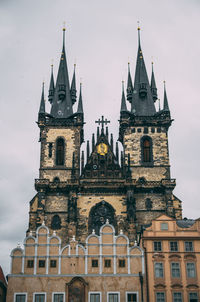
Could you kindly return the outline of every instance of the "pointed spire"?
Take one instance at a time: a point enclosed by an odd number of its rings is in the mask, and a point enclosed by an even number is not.
[[[81,162],[81,173],[83,173],[84,165],[84,151],[82,151]]]
[[[52,115],[56,118],[67,118],[73,114],[72,105],[71,95],[70,90],[69,79],[65,49],[65,28],[63,28],[63,46],[61,56],[58,73],[56,82],[55,93],[52,105],[51,111],[51,115]]]
[[[75,103],[77,98],[76,95],[77,90],[76,89],[76,76],[75,74],[76,64],[74,64],[74,71],[72,80],[71,85],[70,94],[71,92],[72,105]]]
[[[128,61],[128,74],[127,89],[127,100],[131,103],[132,98],[133,94],[133,88],[132,79],[130,71],[130,64]]]
[[[121,108],[120,112],[124,112],[125,111],[126,113],[127,109],[125,97],[124,88],[124,81],[122,81],[122,93],[121,104]]]
[[[111,134],[110,144],[111,148],[112,152],[113,150],[113,134]]]
[[[45,107],[44,92],[44,83],[43,81],[42,88],[42,92],[40,106],[39,110],[39,114],[44,114],[45,112]]]
[[[164,105],[163,110],[166,111],[170,111],[169,108],[167,96],[166,89],[166,84],[164,80]]]
[[[95,145],[95,134],[93,132],[92,137],[92,151],[94,151]]]
[[[90,149],[89,140],[87,140],[87,160],[88,162],[90,151]]]
[[[100,135],[100,130],[98,126],[97,129],[97,141]]]
[[[49,88],[49,92],[48,99],[50,103],[51,104],[52,104],[54,95],[55,88],[54,83],[53,68],[53,63],[51,66],[51,76]]]
[[[77,113],[83,114],[83,109],[82,94],[82,83],[80,83],[80,88],[79,101],[77,111]]]
[[[116,158],[118,164],[119,162],[119,151],[118,142],[116,142]]]
[[[152,68],[151,83],[151,91],[154,102],[156,101],[158,97],[157,95],[157,91],[155,79],[153,65],[153,61],[152,63]]]
[[[138,116],[150,116],[155,114],[156,112],[153,99],[152,96],[147,73],[144,60],[143,54],[141,49],[140,34],[140,27],[138,27],[138,52],[137,56],[136,67],[134,85],[134,94],[133,94],[131,110],[134,113]]]

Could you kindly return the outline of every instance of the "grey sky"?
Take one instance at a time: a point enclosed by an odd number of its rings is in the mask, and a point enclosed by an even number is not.
[[[85,140],[91,138],[91,134],[94,128],[94,120],[98,118],[103,114],[112,122],[110,128],[113,132],[116,141],[118,133],[118,123],[121,95],[121,80],[127,80],[127,64],[129,60],[133,77],[137,50],[137,21],[140,20],[141,28],[141,42],[147,69],[150,75],[152,58],[154,62],[154,67],[159,96],[163,101],[163,80],[166,80],[168,98],[172,116],[175,120],[169,132],[169,145],[172,177],[177,178],[177,186],[174,193],[183,201],[183,215],[192,218],[199,218],[199,168],[200,158],[198,150],[199,146],[200,112],[199,76],[200,64],[199,56],[200,52],[200,2],[193,0],[139,0],[53,0],[33,1],[27,0],[9,1],[0,1],[0,82],[1,91],[0,96],[1,116],[0,121],[1,135],[0,214],[0,263],[8,274],[10,260],[8,256],[12,248],[16,247],[17,243],[23,241],[28,222],[29,202],[35,194],[34,187],[34,178],[38,178],[39,158],[39,131],[35,122],[40,102],[42,81],[46,81],[46,97],[50,76],[50,62],[54,58],[54,74],[56,74],[62,45],[62,23],[66,20],[66,43],[69,73],[71,78],[73,70],[73,63],[77,62],[77,79],[79,85],[81,77],[83,84],[83,98],[86,123],[85,130]]]

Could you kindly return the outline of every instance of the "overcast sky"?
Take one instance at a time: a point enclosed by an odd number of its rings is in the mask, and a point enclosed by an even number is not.
[[[50,75],[50,67],[52,59],[54,60],[54,74],[56,74],[62,46],[62,23],[66,21],[66,44],[69,73],[71,78],[73,70],[73,63],[77,63],[77,81],[79,86],[81,77],[83,85],[83,98],[86,124],[85,129],[85,140],[90,139],[94,126],[94,121],[104,114],[111,122],[110,130],[114,133],[115,141],[118,137],[118,124],[121,96],[121,80],[127,80],[127,64],[130,60],[132,76],[134,76],[137,47],[137,21],[140,20],[142,48],[147,69],[150,75],[151,69],[151,61],[154,60],[154,67],[159,96],[163,102],[163,80],[166,80],[168,98],[172,117],[175,121],[169,131],[169,142],[171,169],[171,176],[177,179],[177,186],[174,194],[183,201],[183,217],[194,218],[200,217],[199,206],[200,200],[198,190],[200,185],[199,176],[199,170],[200,159],[199,152],[200,142],[199,138],[200,122],[200,85],[199,81],[200,61],[200,0],[194,0],[90,0],[44,0],[40,1],[22,0],[0,0],[0,100],[1,116],[0,120],[1,136],[0,160],[1,164],[0,185],[0,263],[7,274],[9,271],[9,253],[19,243],[23,242],[28,223],[29,202],[35,194],[34,187],[34,179],[38,177],[39,159],[39,130],[36,123],[41,94],[42,81],[45,80],[47,98]]]

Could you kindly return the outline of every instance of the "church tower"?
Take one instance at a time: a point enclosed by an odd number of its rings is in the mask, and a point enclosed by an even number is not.
[[[120,116],[120,120],[119,139],[123,146],[124,150],[125,163],[130,166],[131,174],[130,189],[129,194],[134,195],[135,210],[136,208],[135,221],[137,224],[144,225],[150,223],[152,219],[158,216],[163,212],[173,217],[180,219],[182,212],[180,200],[175,197],[172,192],[176,184],[175,179],[171,179],[170,170],[168,143],[168,130],[172,122],[167,97],[165,83],[164,86],[164,105],[162,109],[156,110],[155,103],[157,99],[157,91],[155,77],[152,62],[152,67],[151,84],[149,81],[145,65],[144,57],[141,46],[140,35],[140,28],[138,28],[138,50],[136,64],[135,77],[133,86],[129,63],[128,66],[127,99],[131,105],[130,112],[126,107],[125,97],[122,98]]]
[[[39,179],[35,179],[35,187],[37,194],[30,203],[30,209],[29,230],[35,230],[44,221],[53,230],[58,230],[60,236],[67,237],[67,225],[69,218],[69,202],[73,203],[73,211],[75,210],[76,199],[74,195],[77,190],[77,186],[80,172],[80,150],[83,139],[83,132],[84,118],[81,91],[80,94],[77,111],[73,113],[73,106],[76,102],[76,87],[75,68],[70,88],[65,45],[65,27],[63,30],[63,44],[59,67],[55,85],[54,86],[53,65],[52,67],[48,98],[51,105],[50,115],[45,112],[44,88],[43,84],[42,94],[37,123],[40,130],[40,137],[41,151],[40,160]],[[70,215],[76,215],[73,213]]]

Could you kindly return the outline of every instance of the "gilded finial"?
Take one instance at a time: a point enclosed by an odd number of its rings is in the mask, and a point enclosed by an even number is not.
[[[140,30],[140,21],[137,21],[138,27],[137,29]]]
[[[63,31],[66,31],[66,22],[64,20],[63,25]]]

